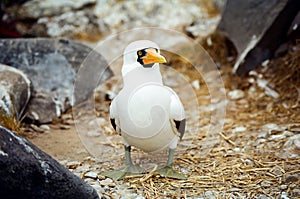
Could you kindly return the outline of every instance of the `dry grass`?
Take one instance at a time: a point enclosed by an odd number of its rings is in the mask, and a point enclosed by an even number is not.
[[[21,121],[18,121],[14,115],[11,116],[6,114],[7,113],[0,112],[0,125],[18,134],[23,134],[23,131],[21,127]]]
[[[299,89],[299,51],[297,50],[283,57],[271,61],[268,70],[259,69],[258,74],[269,82],[269,86],[281,95],[278,100],[266,95],[265,91],[254,83],[248,81],[252,78],[256,82],[258,77],[252,77],[240,78],[231,73],[231,67],[222,67],[220,71],[227,91],[237,89],[243,90],[245,94],[244,98],[237,100],[228,100],[226,120],[223,130],[211,136],[217,141],[213,147],[208,150],[203,147],[210,140],[206,139],[207,133],[206,127],[209,122],[205,118],[210,116],[209,112],[202,111],[200,120],[197,124],[201,124],[199,131],[191,137],[184,137],[185,140],[191,139],[189,147],[178,147],[176,161],[174,162],[175,168],[185,173],[189,176],[187,180],[181,180],[161,178],[152,172],[143,175],[128,177],[120,183],[127,184],[133,190],[142,191],[144,198],[171,198],[208,197],[210,193],[216,198],[257,198],[263,195],[268,198],[281,198],[283,191],[291,198],[298,198],[300,193],[298,188],[300,184],[300,156],[299,149],[294,152],[295,156],[291,157],[291,151],[285,146],[290,137],[299,133],[300,120],[299,97],[289,89]],[[191,77],[190,80],[196,79],[195,74],[191,66],[183,70],[182,65],[189,66],[178,58],[173,57],[171,63],[179,71]],[[201,88],[197,93],[198,97],[209,95],[204,83],[201,79]],[[282,130],[264,130],[264,125],[273,123],[279,125]],[[210,105],[210,99],[198,101],[200,107]],[[235,127],[245,126],[246,131],[234,132]],[[294,126],[297,130],[291,131],[289,126]],[[287,101],[294,106],[287,106]],[[222,54],[227,56],[228,52]]]

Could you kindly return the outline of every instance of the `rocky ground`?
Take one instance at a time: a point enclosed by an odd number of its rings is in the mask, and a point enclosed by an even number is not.
[[[266,66],[251,72],[248,77],[240,78],[231,73],[230,65],[222,67],[220,71],[226,90],[227,98],[223,99],[226,104],[226,116],[223,130],[209,135],[210,118],[213,111],[218,108],[218,104],[212,104],[208,89],[201,78],[198,82],[193,68],[187,65],[183,69],[182,64],[175,64],[174,68],[186,77],[193,86],[199,105],[199,117],[195,116],[193,111],[187,111],[188,127],[183,142],[178,146],[175,167],[188,176],[187,180],[166,179],[155,175],[151,169],[165,161],[166,153],[162,152],[158,155],[150,156],[134,149],[134,161],[149,167],[148,173],[115,181],[100,175],[101,171],[120,167],[123,162],[123,150],[119,136],[114,133],[108,119],[108,109],[110,101],[105,90],[111,90],[117,79],[112,77],[107,83],[95,92],[96,108],[97,115],[96,122],[100,128],[90,131],[92,138],[99,138],[99,152],[97,157],[90,156],[79,139],[71,113],[66,114],[55,124],[37,127],[31,126],[34,132],[44,132],[38,134],[34,133],[30,139],[34,143],[53,156],[73,172],[78,175],[94,187],[103,198],[259,198],[295,198],[300,197],[299,181],[300,177],[300,156],[299,78],[299,70],[290,68],[299,62],[299,45],[296,50],[281,58],[273,60]],[[165,82],[179,92],[181,88],[172,75],[170,68],[161,68],[165,78]],[[184,99],[183,103],[188,104],[190,99]],[[287,65],[284,67],[279,65],[283,63]],[[173,63],[181,62],[176,59]],[[294,73],[287,73],[287,69]],[[277,74],[281,69],[281,75]]]

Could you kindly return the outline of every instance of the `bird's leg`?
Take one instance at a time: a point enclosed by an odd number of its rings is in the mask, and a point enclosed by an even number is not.
[[[171,149],[170,147],[168,157],[167,166],[172,166],[172,164],[173,162],[175,149]]]
[[[131,159],[131,146],[125,146],[125,166],[124,170],[126,173],[127,174],[138,174],[143,173],[144,169],[141,167],[137,165],[133,164],[132,160]]]
[[[174,170],[172,166],[173,162],[175,149],[171,149],[170,147],[169,151],[168,158],[166,166],[155,171],[160,175],[160,176],[169,178],[180,179],[186,179],[188,178],[184,175]]]
[[[131,157],[131,146],[125,146],[125,165],[128,166],[132,166],[133,165]]]
[[[117,170],[105,171],[101,173],[103,175],[111,178],[117,180],[122,179],[126,176],[132,175],[135,174],[143,173],[144,171],[145,170],[141,167],[132,163],[131,154],[131,146],[126,146],[125,144],[125,168]]]

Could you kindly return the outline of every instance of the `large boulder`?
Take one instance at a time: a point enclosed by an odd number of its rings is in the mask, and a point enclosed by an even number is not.
[[[19,70],[2,64],[0,64],[0,114],[6,114],[14,117],[18,119],[21,117],[31,96],[31,83],[29,79],[26,74]]]
[[[259,65],[264,61],[273,57],[275,52],[282,43],[286,42],[288,33],[294,19],[299,11],[300,5],[300,0],[251,0],[243,1],[227,0],[226,6],[219,24],[218,30],[224,33],[232,41],[236,48],[238,53],[238,57],[233,70],[239,75],[244,75]],[[298,28],[299,24],[294,31]]]
[[[6,199],[15,198],[29,199],[40,198],[46,199],[50,198],[61,199],[95,199],[99,198],[95,190],[81,179],[67,169],[27,140],[17,135],[0,125],[0,198]]]
[[[111,76],[112,74],[105,59],[99,53],[95,52],[90,48],[82,44],[62,39],[44,39],[0,39],[0,63],[2,63],[16,68],[26,73],[32,82],[33,88],[32,100],[29,102],[27,112],[28,110],[27,118],[38,123],[46,123],[50,122],[73,105],[81,102],[85,100],[93,93],[95,82],[99,84]],[[76,91],[76,96],[72,97],[73,93],[73,86],[76,79],[85,78],[81,83],[80,92]],[[80,78],[76,75],[81,66],[85,69],[80,73]]]

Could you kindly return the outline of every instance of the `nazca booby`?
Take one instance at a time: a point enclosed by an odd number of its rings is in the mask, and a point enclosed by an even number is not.
[[[125,176],[134,173],[142,173],[143,169],[139,166],[132,163],[131,156],[131,145],[140,149],[146,152],[156,152],[164,149],[169,148],[169,154],[166,166],[156,171],[162,176],[182,179],[186,177],[172,169],[172,166],[174,153],[178,140],[182,138],[185,130],[185,114],[183,106],[177,94],[170,88],[163,85],[162,78],[159,67],[159,63],[166,63],[166,59],[160,54],[160,50],[157,44],[148,40],[140,40],[131,43],[126,47],[123,56],[122,76],[123,80],[123,88],[113,100],[110,106],[110,119],[113,127],[122,137],[125,148],[125,168],[121,170],[103,172],[104,175],[117,179],[123,178]]]

